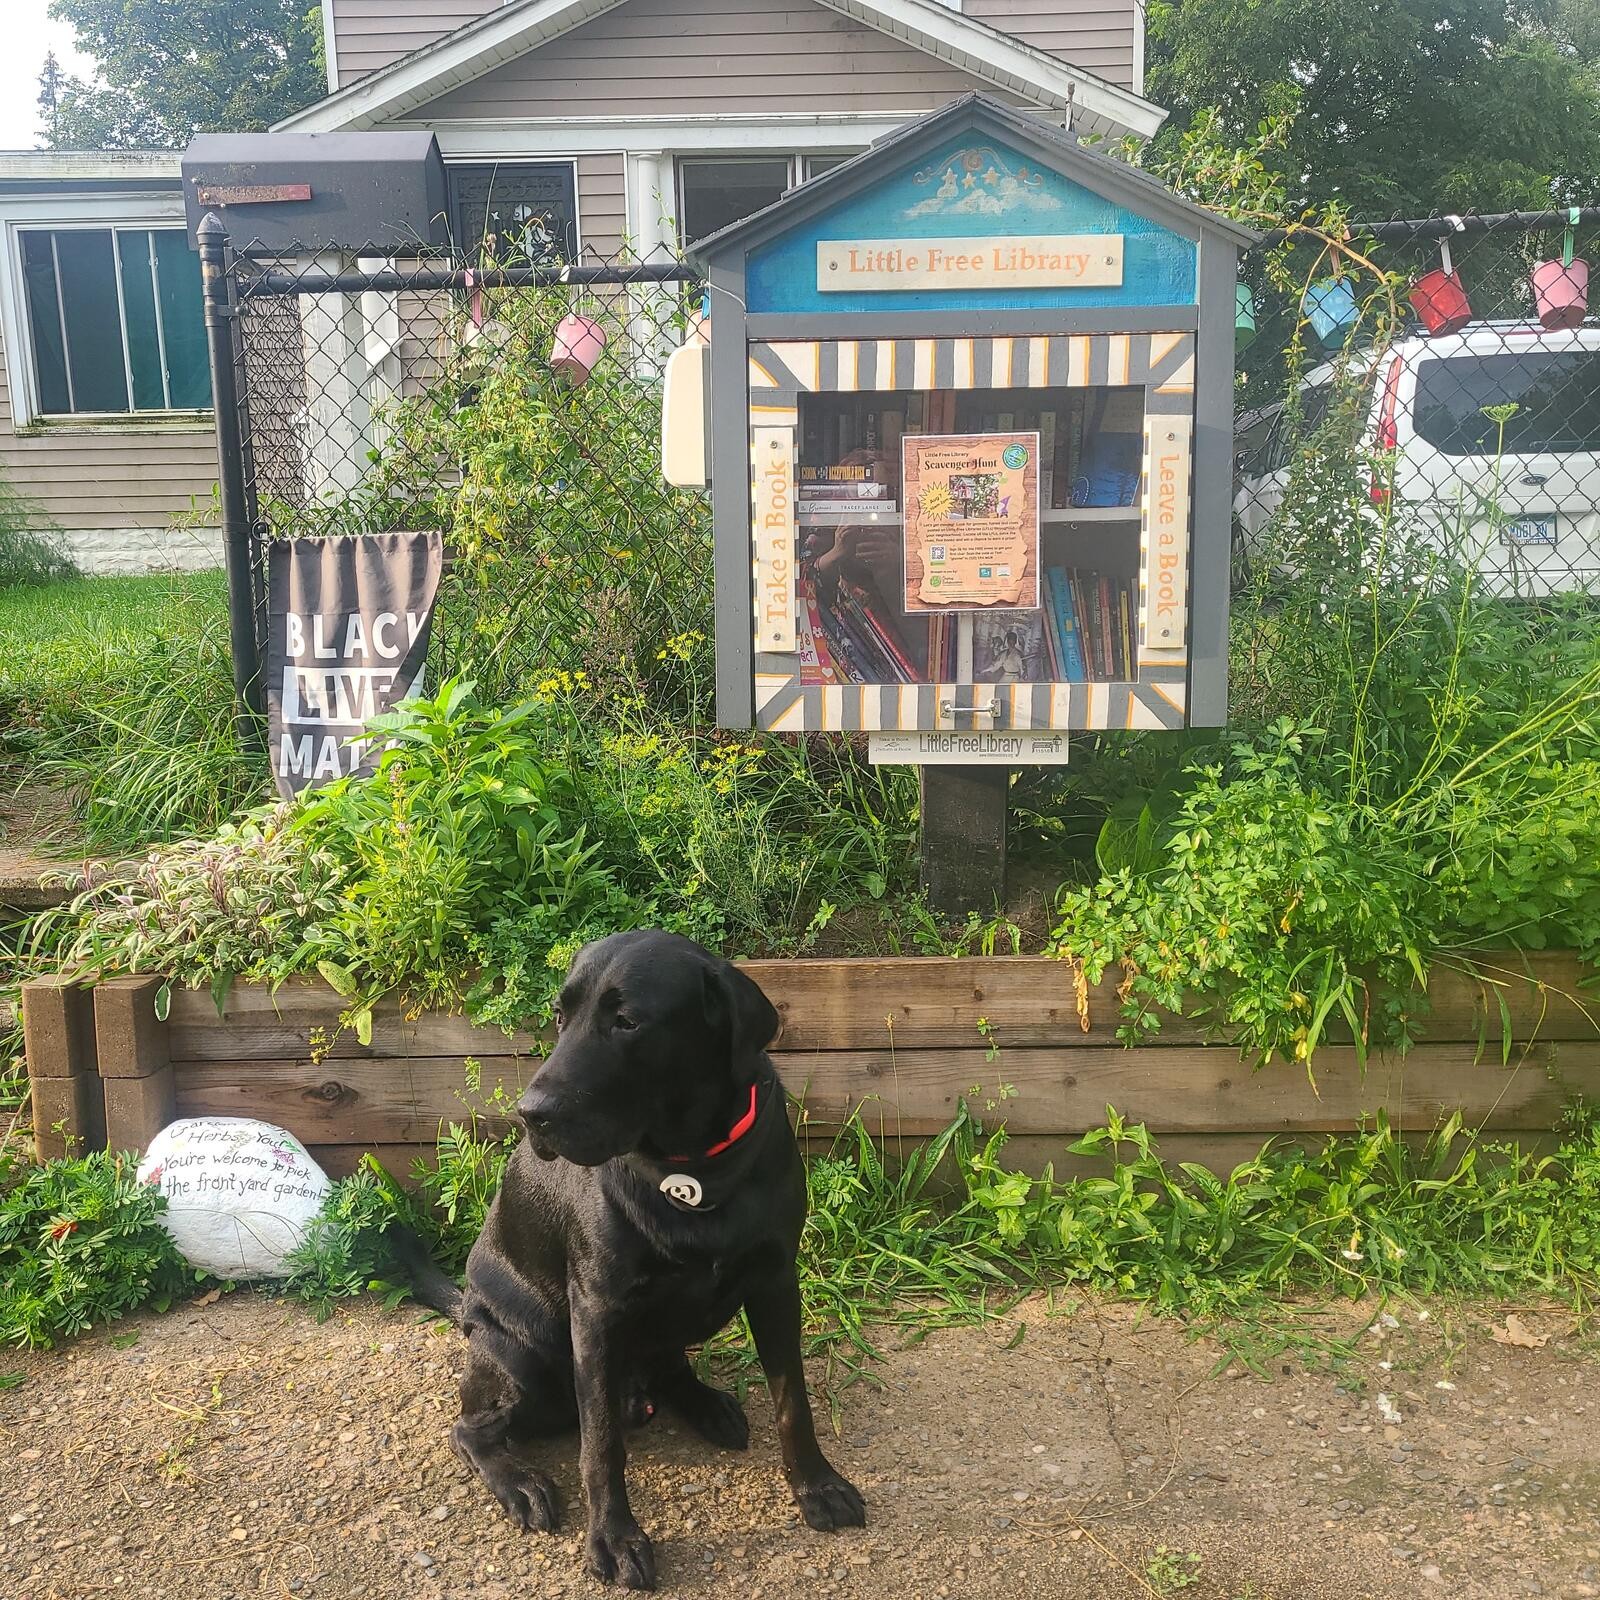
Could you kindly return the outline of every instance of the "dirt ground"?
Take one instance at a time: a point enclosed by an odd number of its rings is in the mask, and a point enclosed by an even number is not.
[[[636,1514],[655,1540],[664,1594],[748,1600],[816,1596],[1093,1599],[1181,1593],[1189,1600],[1382,1600],[1433,1593],[1488,1599],[1600,1596],[1600,1402],[1591,1386],[1595,1358],[1567,1314],[1525,1308],[1511,1331],[1549,1340],[1539,1349],[1495,1343],[1504,1307],[1411,1307],[1360,1337],[1348,1364],[1311,1372],[1292,1356],[1272,1361],[1269,1376],[1210,1376],[1219,1346],[1122,1306],[1032,1302],[986,1327],[936,1332],[837,1395],[833,1462],[866,1492],[867,1530],[824,1536],[801,1525],[782,1488],[765,1392],[747,1397],[754,1432],[748,1454],[720,1454],[661,1418],[632,1439],[630,1481]],[[537,1451],[568,1497],[567,1527],[560,1536],[519,1535],[447,1449],[459,1337],[411,1310],[360,1304],[320,1326],[301,1308],[244,1293],[128,1322],[53,1354],[0,1354],[0,1374],[24,1375],[0,1393],[0,1597],[17,1600],[116,1595],[209,1600],[262,1595],[278,1600],[501,1599],[602,1594],[582,1572],[574,1445],[563,1440]],[[1361,1326],[1342,1310],[1327,1324],[1348,1333]]]

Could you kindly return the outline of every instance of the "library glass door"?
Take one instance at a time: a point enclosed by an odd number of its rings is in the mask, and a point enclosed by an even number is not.
[[[772,728],[988,729],[1182,726],[1185,695],[1194,336],[1181,333],[1024,338],[825,341],[753,345],[750,354],[752,457],[758,523],[762,451],[790,454],[793,473],[793,642],[756,622],[757,720]],[[788,587],[781,555],[753,528],[758,590]]]

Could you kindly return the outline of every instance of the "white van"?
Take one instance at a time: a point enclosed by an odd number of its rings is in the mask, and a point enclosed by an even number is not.
[[[1525,596],[1600,590],[1600,326],[1553,332],[1525,322],[1476,322],[1458,333],[1437,338],[1408,334],[1381,351],[1362,351],[1318,367],[1305,377],[1299,419],[1286,418],[1281,404],[1246,413],[1236,421],[1238,471],[1235,513],[1248,555],[1258,553],[1266,531],[1281,506],[1296,445],[1324,421],[1337,384],[1359,384],[1366,397],[1365,439],[1372,448],[1394,452],[1393,513],[1455,559],[1473,562],[1490,593]],[[1385,506],[1391,485],[1385,472],[1369,488],[1375,511]],[[1502,406],[1515,407],[1503,425],[1486,412]]]

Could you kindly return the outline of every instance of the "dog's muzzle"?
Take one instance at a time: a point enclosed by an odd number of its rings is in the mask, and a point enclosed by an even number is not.
[[[549,1162],[557,1159],[560,1153],[553,1139],[552,1130],[556,1107],[553,1097],[532,1088],[517,1102],[516,1111],[524,1125],[527,1143],[539,1159]]]

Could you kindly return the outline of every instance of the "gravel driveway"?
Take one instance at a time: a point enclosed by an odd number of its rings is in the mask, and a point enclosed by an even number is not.
[[[1349,1365],[1312,1374],[1291,1356],[1270,1363],[1271,1378],[1210,1375],[1219,1347],[1126,1307],[1033,1300],[987,1328],[937,1332],[837,1395],[833,1460],[868,1496],[865,1532],[822,1536],[800,1525],[781,1485],[766,1395],[750,1394],[751,1451],[725,1456],[660,1420],[633,1439],[630,1479],[637,1516],[655,1539],[664,1594],[748,1600],[834,1595],[917,1600],[938,1596],[1095,1600],[1181,1592],[1188,1600],[1385,1600],[1434,1593],[1493,1600],[1522,1595],[1600,1596],[1600,1400],[1590,1386],[1595,1362],[1564,1312],[1523,1308],[1522,1325],[1543,1347],[1522,1349],[1491,1338],[1505,1311],[1493,1306],[1410,1308],[1360,1338]],[[0,1535],[0,1596],[12,1600],[121,1595],[177,1600],[400,1600],[598,1595],[571,1530],[556,1538],[518,1535],[446,1447],[461,1345],[452,1331],[363,1303],[320,1326],[303,1309],[241,1293],[122,1324],[51,1355],[0,1354],[0,1371],[26,1377],[0,1394],[5,1493]],[[571,1503],[576,1494],[575,1447],[562,1441],[541,1452]],[[1347,1333],[1361,1325],[1342,1309],[1327,1321]]]

